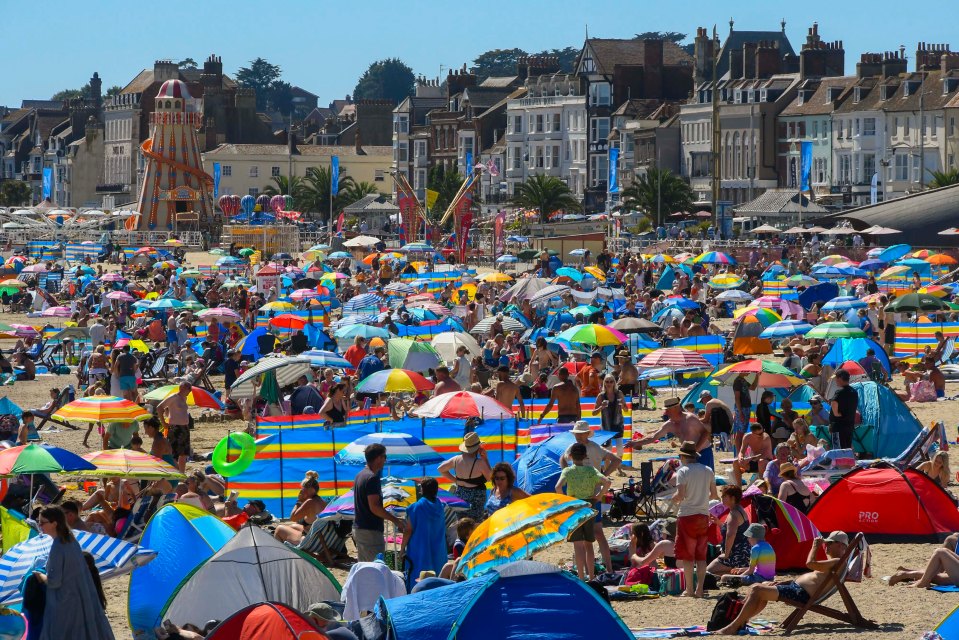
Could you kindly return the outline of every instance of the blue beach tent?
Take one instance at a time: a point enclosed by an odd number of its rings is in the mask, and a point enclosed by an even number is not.
[[[516,486],[530,494],[549,492],[554,492],[561,470],[559,459],[562,455],[575,441],[575,436],[571,433],[565,432],[553,436],[542,442],[531,446],[523,452],[521,456],[512,463],[516,474]],[[616,435],[612,432],[603,431],[595,431],[591,438],[603,446]]]
[[[832,347],[823,359],[822,364],[837,368],[844,362],[852,360],[857,362],[866,356],[867,349],[872,349],[887,374],[892,372],[888,356],[882,346],[869,338],[841,338],[836,340]]]
[[[873,457],[894,458],[898,456],[912,443],[923,427],[907,406],[897,396],[893,390],[885,386],[870,381],[854,383],[850,386],[857,391],[859,397],[858,410],[862,417],[862,423],[855,429],[854,448],[857,453],[864,453]]]

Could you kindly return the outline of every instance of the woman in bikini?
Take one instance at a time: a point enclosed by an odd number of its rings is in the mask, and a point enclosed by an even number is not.
[[[464,436],[464,441],[458,446],[462,453],[442,463],[438,468],[439,473],[450,482],[454,483],[455,494],[467,502],[471,506],[463,516],[473,518],[477,523],[485,518],[485,506],[487,498],[487,482],[492,478],[492,471],[485,451],[477,434],[471,431]]]
[[[309,530],[313,523],[326,506],[325,502],[317,495],[319,490],[318,473],[314,471],[307,471],[301,483],[301,487],[298,498],[290,515],[291,523],[278,526],[274,534],[275,538],[280,541],[287,541],[294,545],[298,545]]]
[[[119,524],[129,515],[136,500],[140,488],[136,481],[119,478],[114,478],[108,481],[104,478],[100,487],[82,504],[81,511],[86,511],[99,507],[98,511],[93,511],[88,518],[88,522],[95,522],[103,525],[110,535],[115,536],[120,533]]]
[[[347,386],[343,383],[338,383],[331,387],[329,394],[319,411],[319,415],[326,420],[328,428],[332,428],[345,426],[349,414],[350,404],[346,392]]]

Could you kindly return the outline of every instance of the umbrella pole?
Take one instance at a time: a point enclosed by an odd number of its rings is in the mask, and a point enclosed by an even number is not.
[[[282,518],[285,513],[284,506],[284,478],[283,469],[284,465],[283,452],[282,429],[282,424],[280,424],[278,431],[278,440],[280,455],[280,466],[279,470],[280,490],[280,517]]]
[[[334,496],[338,496],[338,474],[337,470],[338,464],[336,460],[336,456],[337,452],[336,449],[335,428],[330,428],[333,466],[334,492]]]

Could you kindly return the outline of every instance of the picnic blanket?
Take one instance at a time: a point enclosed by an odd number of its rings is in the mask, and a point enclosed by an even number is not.
[[[682,637],[690,637],[709,636],[714,634],[706,630],[705,624],[686,627],[653,627],[638,629],[630,629],[636,639],[664,639]],[[746,635],[764,635],[773,631],[776,623],[772,621],[754,619],[745,627]]]

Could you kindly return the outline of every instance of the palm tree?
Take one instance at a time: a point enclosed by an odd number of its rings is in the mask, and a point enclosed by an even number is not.
[[[693,202],[693,193],[690,187],[684,180],[667,169],[658,169],[654,167],[650,169],[622,191],[621,198],[621,207],[624,211],[631,210],[643,210],[660,225],[664,214],[691,209]]]
[[[539,212],[541,222],[546,222],[548,216],[554,212],[561,210],[568,212],[577,212],[583,209],[580,202],[574,197],[567,184],[556,177],[540,175],[533,175],[524,182],[518,185],[516,192],[511,201],[514,206],[525,208],[536,208]]]
[[[378,194],[379,190],[375,184],[365,181],[357,182],[353,182],[345,186],[343,192],[343,197],[348,206],[358,201],[367,195]]]
[[[345,171],[341,167],[338,183],[338,193],[332,200],[332,210],[331,206],[330,189],[332,173],[331,167],[308,167],[304,180],[302,197],[304,203],[303,210],[316,214],[316,218],[322,222],[330,221],[331,211],[337,211],[351,203],[346,201],[345,192],[356,182],[350,177],[344,175]]]
[[[271,196],[278,195],[289,195],[293,197],[294,201],[294,210],[302,210],[304,202],[303,198],[305,185],[303,177],[293,176],[291,180],[286,176],[272,176],[272,183],[266,186],[261,192],[265,195]]]
[[[927,184],[927,188],[934,189],[959,184],[959,169],[951,169],[953,170],[941,171],[931,171],[932,178]]]

